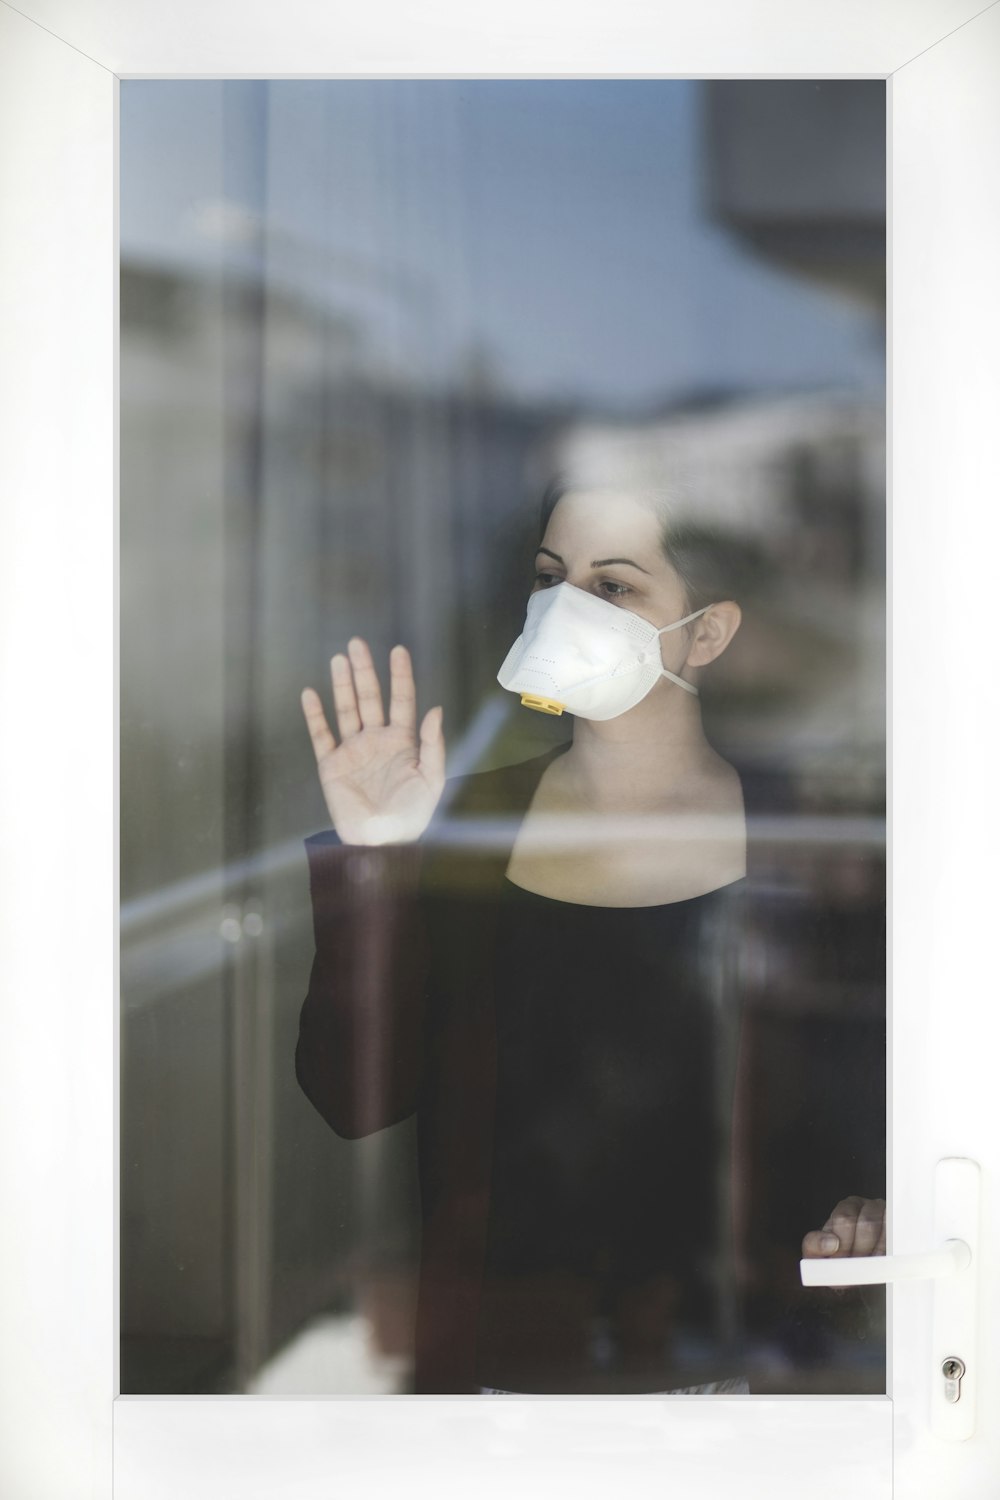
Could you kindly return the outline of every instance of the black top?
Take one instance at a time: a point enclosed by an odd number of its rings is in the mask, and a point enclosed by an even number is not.
[[[732,1296],[729,1189],[732,1092],[738,1023],[731,994],[718,980],[721,927],[737,909],[745,879],[693,898],[656,906],[613,908],[565,902],[526,891],[504,878],[497,937],[495,994],[497,1082],[487,1244],[477,1344],[477,1370],[482,1384],[521,1392],[658,1391],[741,1374]]]
[[[800,1238],[846,1193],[884,1194],[884,942],[876,874],[836,841],[804,851],[797,841],[770,838],[769,819],[794,808],[788,777],[740,764],[748,831],[746,880],[691,901],[647,909],[594,909],[523,893],[505,878],[516,835],[545,769],[566,745],[525,762],[451,779],[433,824],[418,843],[350,848],[329,828],[306,839],[315,945],[295,1056],[296,1075],[308,1098],[339,1137],[354,1141],[415,1115],[421,1235],[413,1388],[417,1394],[475,1394],[482,1384],[508,1390],[613,1393],[665,1390],[724,1379],[747,1369],[729,1347],[741,1295],[749,1321],[807,1360],[821,1302],[797,1281]],[[823,892],[844,892],[845,881],[875,893],[832,909]],[[730,1187],[735,1198],[736,1264],[728,1263]],[[731,1152],[726,1150],[733,1071],[737,1075]]]

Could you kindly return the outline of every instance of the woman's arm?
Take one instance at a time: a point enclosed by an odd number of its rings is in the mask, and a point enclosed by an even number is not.
[[[390,652],[390,708],[386,719],[379,680],[368,643],[352,636],[347,651],[331,658],[331,680],[340,744],[331,729],[318,693],[306,687],[300,698],[332,827],[306,840],[316,949],[308,989],[301,1012],[295,1075],[308,1098],[337,1133],[350,1139],[365,1136],[414,1112],[423,1068],[423,1009],[427,950],[420,919],[419,884],[423,852],[418,841],[429,825],[445,786],[445,747],[440,706],[427,712],[417,730],[416,693],[409,651],[399,644]]]
[[[296,1078],[307,1097],[336,1133],[349,1140],[363,1137],[406,1118],[415,1110],[423,1071],[423,1034],[428,945],[420,912],[419,887],[423,850],[419,842],[370,846],[345,846],[331,829],[306,839],[315,947],[307,994],[301,1009],[295,1060]]]

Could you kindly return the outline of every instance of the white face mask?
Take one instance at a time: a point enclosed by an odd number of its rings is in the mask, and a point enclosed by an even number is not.
[[[498,681],[507,690],[521,694],[522,705],[557,715],[565,710],[585,719],[605,720],[620,716],[640,702],[663,675],[696,696],[698,689],[661,665],[659,635],[682,626],[713,606],[709,605],[659,629],[637,614],[564,581],[530,595],[524,629],[511,648],[498,673]]]

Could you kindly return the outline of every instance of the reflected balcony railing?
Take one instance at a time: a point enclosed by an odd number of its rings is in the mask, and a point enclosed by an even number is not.
[[[123,902],[119,917],[123,1004],[126,1012],[154,1002],[160,993],[174,992],[221,969],[233,956],[233,949],[266,934],[267,916],[260,892],[286,880],[307,878],[303,834]],[[520,815],[449,816],[448,803],[462,777],[482,762],[510,716],[508,699],[491,697],[485,701],[464,734],[448,752],[449,783],[433,821],[420,840],[422,846],[486,854],[510,845]],[[805,852],[842,848],[847,853],[884,856],[887,824],[883,816],[800,812],[747,814],[747,836],[757,850],[793,846]],[[661,816],[550,816],[539,821],[539,832],[554,851],[632,841],[637,843],[731,836],[731,824],[707,815],[667,815]],[[761,896],[792,904],[816,898],[808,882],[801,883],[763,867],[754,887]],[[376,871],[368,846],[356,846],[353,876],[362,882]],[[308,930],[311,917],[308,898],[303,903],[287,931]],[[236,890],[256,893],[241,902],[229,899]]]

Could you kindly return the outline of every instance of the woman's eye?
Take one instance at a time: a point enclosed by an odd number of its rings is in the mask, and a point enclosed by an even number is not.
[[[600,580],[598,587],[601,591],[606,591],[604,596],[613,599],[619,599],[633,592],[630,587],[610,580]],[[545,572],[535,572],[535,584],[543,588],[547,588],[562,581],[560,576]]]

